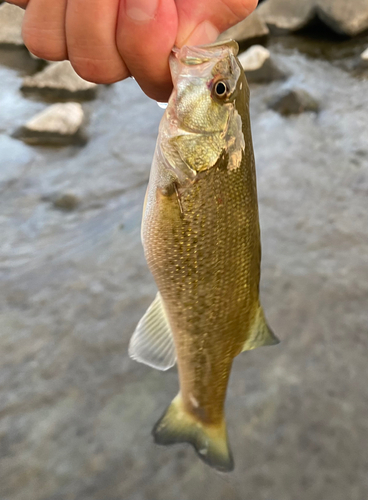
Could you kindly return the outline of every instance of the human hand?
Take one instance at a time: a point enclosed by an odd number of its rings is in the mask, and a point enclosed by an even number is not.
[[[172,88],[172,84],[168,63],[169,56],[173,46],[206,44],[215,41],[219,33],[229,28],[249,15],[256,7],[259,0],[51,0],[9,0],[10,3],[26,8],[23,26],[23,36],[25,44],[32,53],[41,58],[53,61],[69,59],[75,70],[82,78],[97,83],[111,83],[133,76],[148,96],[159,101],[167,101]]]

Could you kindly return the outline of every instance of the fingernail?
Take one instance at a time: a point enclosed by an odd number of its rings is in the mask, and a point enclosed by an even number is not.
[[[135,21],[142,22],[146,22],[150,20],[154,19],[158,6],[158,0],[126,0],[125,7],[126,15]]]
[[[214,42],[219,35],[219,31],[210,21],[206,20],[201,23],[195,28],[191,34],[184,43],[183,45],[202,45]]]

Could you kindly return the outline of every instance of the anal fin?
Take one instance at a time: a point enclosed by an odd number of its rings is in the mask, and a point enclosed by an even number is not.
[[[132,359],[157,369],[162,370],[166,370],[175,365],[176,359],[176,351],[170,326],[165,312],[160,293],[157,294],[155,299],[139,322],[132,336],[129,346],[129,354]]]
[[[252,326],[251,331],[249,336],[243,345],[242,352],[254,349],[258,347],[270,345],[276,345],[281,342],[279,340],[268,325],[266,321],[262,307],[260,306],[258,310],[254,321]]]

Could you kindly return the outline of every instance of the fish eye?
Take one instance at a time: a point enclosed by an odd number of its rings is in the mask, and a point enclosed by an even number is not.
[[[215,85],[215,88],[214,88],[216,96],[221,98],[225,96],[227,93],[227,87],[226,83],[222,81],[218,81]]]

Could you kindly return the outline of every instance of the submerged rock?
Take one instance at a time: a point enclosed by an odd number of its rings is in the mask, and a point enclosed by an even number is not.
[[[86,142],[86,138],[83,132],[84,114],[82,107],[79,103],[59,103],[50,106],[27,122],[15,135],[17,137],[30,144],[37,145],[57,145],[82,144]]]
[[[303,89],[297,88],[292,89],[287,89],[282,91],[276,95],[269,101],[268,106],[274,110],[285,116],[302,113],[306,111],[318,112],[319,106],[318,102],[307,92]]]
[[[74,70],[69,61],[63,61],[50,64],[42,71],[33,76],[29,76],[25,77],[21,88],[24,92],[37,93],[54,97],[54,98],[65,99],[71,98],[76,99],[93,99],[96,95],[98,86],[81,78]]]
[[[361,66],[366,67],[368,67],[368,48],[361,54],[360,58],[361,62]]]
[[[269,30],[265,22],[261,18],[255,10],[251,15],[244,20],[222,33],[218,38],[219,42],[221,40],[235,39],[238,43],[247,43],[251,44],[253,41],[257,41],[268,36]]]
[[[24,15],[24,11],[19,7],[5,3],[6,4],[0,5],[0,45],[19,46],[23,46],[24,44],[21,33],[23,19]]]
[[[278,30],[287,31],[296,31],[304,27],[312,20],[317,17],[334,31],[338,33],[350,36],[354,36],[368,29],[368,11],[367,0],[338,0],[266,0],[257,10],[262,19],[271,27]]]
[[[285,73],[277,67],[271,57],[269,50],[259,45],[254,45],[245,52],[239,55],[239,60],[242,65],[249,83],[264,83],[285,78]]]
[[[60,194],[60,193],[54,196],[53,196],[51,200],[54,207],[61,210],[67,211],[71,211],[76,209],[80,203],[80,201],[81,201],[79,197],[72,193],[64,193]]]

